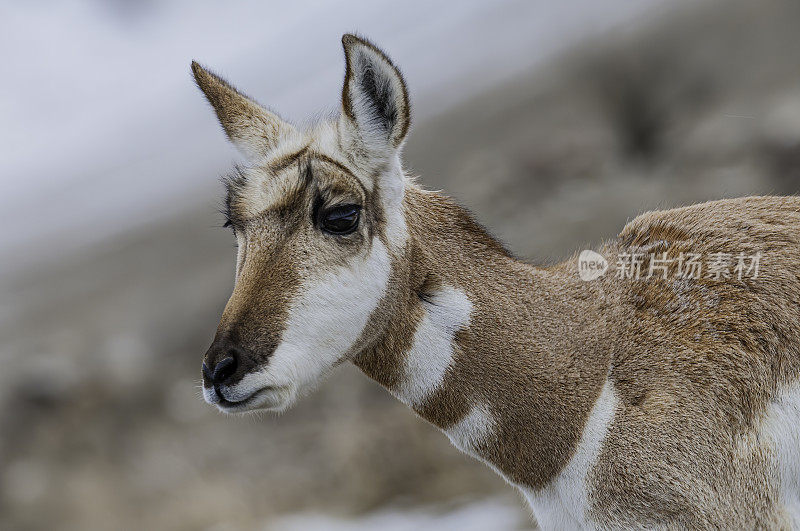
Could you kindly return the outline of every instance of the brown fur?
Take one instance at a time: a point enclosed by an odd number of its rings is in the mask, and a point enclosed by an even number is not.
[[[395,393],[405,384],[404,364],[420,321],[438,300],[433,295],[445,286],[460,290],[472,305],[469,323],[454,334],[453,359],[440,386],[414,406],[417,413],[445,431],[461,421],[475,404],[486,404],[494,424],[490,434],[474,450],[514,484],[535,493],[548,487],[574,456],[595,403],[608,382],[618,400],[612,423],[587,477],[592,519],[602,527],[755,528],[787,526],[777,493],[776,465],[768,441],[761,440],[761,422],[781,389],[800,382],[800,199],[792,197],[742,198],[644,214],[626,226],[618,238],[599,250],[613,265],[602,278],[585,282],[578,277],[577,256],[551,268],[538,268],[517,260],[465,211],[443,195],[424,191],[407,178],[401,206],[386,200],[387,178],[404,179],[390,170],[410,124],[407,89],[396,67],[372,44],[352,36],[343,37],[347,66],[336,138],[323,143],[311,133],[299,133],[283,152],[268,158],[288,126],[216,76],[193,64],[194,74],[232,140],[246,139],[247,148],[266,156],[230,184],[229,214],[242,243],[237,283],[218,329],[218,340],[229,339],[250,353],[239,366],[237,378],[256,368],[269,367],[269,358],[280,339],[291,303],[304,285],[324,273],[366,256],[379,240],[392,258],[386,290],[344,358]],[[647,272],[650,252],[674,257],[682,253],[762,253],[758,278],[678,278],[674,263],[666,278],[629,279],[618,277],[614,262],[621,253],[643,253],[642,272]],[[360,205],[362,218],[357,231],[346,236],[325,235],[315,225],[315,208],[344,203]],[[361,72],[354,70],[353,53],[365,53],[378,62]],[[393,209],[400,208],[408,234],[398,235]],[[391,78],[378,88],[371,77],[378,69]],[[372,100],[356,109],[350,91]],[[386,122],[366,132],[358,124],[377,121]],[[210,348],[209,356],[227,356]],[[339,146],[336,154],[322,147]]]
[[[230,139],[245,152],[252,156],[263,155],[270,149],[274,148],[282,137],[289,133],[292,128],[276,115],[236,89],[221,77],[201,67],[197,62],[193,61],[191,67],[196,82],[214,109],[223,128]]]
[[[238,380],[248,372],[265,363],[277,344],[286,321],[287,311],[302,281],[344,260],[347,256],[368,251],[374,231],[382,229],[381,209],[377,204],[377,193],[366,190],[350,171],[328,157],[305,151],[302,155],[294,154],[292,165],[268,163],[243,179],[264,179],[295,178],[296,182],[292,192],[284,195],[270,209],[260,212],[256,217],[248,216],[248,199],[241,190],[232,190],[231,213],[235,229],[242,237],[245,247],[234,290],[222,316],[215,341],[232,339],[253,355],[245,357],[234,379]],[[327,236],[319,237],[314,211],[326,204],[345,204],[361,204],[363,222],[360,230],[344,238]],[[211,349],[206,360],[207,365],[214,366],[226,354]]]
[[[435,278],[465,291],[475,307],[470,326],[457,335],[456,365],[447,373],[443,386],[417,413],[443,429],[460,420],[476,399],[488,402],[500,430],[479,452],[513,482],[540,489],[562,469],[574,451],[591,408],[608,373],[622,402],[592,477],[594,513],[606,526],[665,525],[684,527],[758,527],[781,525],[766,447],[757,440],[758,421],[780,385],[800,378],[800,198],[749,198],[715,202],[640,216],[602,250],[606,257],[656,244],[672,251],[763,253],[759,278],[719,281],[667,279],[625,280],[616,278],[613,267],[601,281],[579,281],[575,258],[550,269],[538,269],[516,261],[444,197],[411,189],[407,191],[406,209],[411,235],[407,257],[415,278],[406,280],[409,294],[420,290],[422,278]],[[363,371],[391,389],[397,386],[402,357],[408,350],[424,300],[407,295],[390,316],[391,325],[378,345],[355,360]]]
[[[627,226],[611,249],[630,249],[657,241],[674,255],[681,250],[704,253],[724,252],[753,254],[762,251],[761,269],[756,279],[621,281],[607,276],[604,291],[615,294],[616,351],[609,375],[625,404],[611,430],[594,477],[598,512],[607,523],[657,522],[659,517],[684,527],[770,527],[781,524],[767,448],[758,439],[759,420],[781,386],[799,381],[800,371],[800,199],[793,197],[764,197],[720,201],[641,216]]]
[[[510,480],[535,487],[541,487],[566,463],[581,434],[582,427],[604,380],[609,348],[587,341],[600,339],[604,322],[591,322],[595,314],[586,310],[599,304],[593,294],[594,286],[564,275],[550,274],[515,260],[462,209],[444,197],[412,188],[407,190],[406,209],[411,235],[408,251],[415,280],[410,291],[417,294],[430,279],[464,290],[474,307],[470,326],[457,335],[456,364],[447,374],[442,389],[425,403],[417,413],[444,429],[461,419],[475,400],[488,402],[501,430],[484,453]],[[391,387],[401,376],[394,373],[402,366],[401,357],[408,350],[425,300],[417,296],[406,298],[406,304],[390,317],[393,330],[388,345],[379,345],[372,355],[380,357],[378,364],[365,355],[355,361],[370,376]]]

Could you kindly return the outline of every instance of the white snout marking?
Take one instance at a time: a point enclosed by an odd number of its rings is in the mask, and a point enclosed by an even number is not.
[[[226,398],[242,399],[268,387],[293,389],[287,402],[279,405],[280,409],[285,409],[301,393],[310,389],[346,355],[363,330],[386,290],[391,267],[391,260],[386,248],[379,238],[375,238],[366,257],[356,258],[353,263],[339,267],[309,285],[301,287],[299,297],[292,304],[289,310],[287,323],[279,345],[265,368],[246,375],[235,385],[225,390]]]

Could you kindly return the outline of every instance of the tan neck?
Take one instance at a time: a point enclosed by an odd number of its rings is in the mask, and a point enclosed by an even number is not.
[[[606,378],[611,346],[596,284],[581,282],[568,266],[541,270],[514,259],[471,218],[468,213],[445,198],[411,188],[406,199],[410,240],[406,249],[409,267],[396,266],[397,284],[413,287],[394,294],[384,310],[390,316],[388,325],[372,348],[365,350],[353,361],[367,374],[407,402],[422,416],[447,432],[477,409],[490,419],[491,426],[475,442],[472,452],[494,464],[510,481],[535,488],[545,485],[569,460],[593,404]],[[470,309],[467,319],[460,322],[461,298],[441,293],[464,294]],[[432,377],[450,359],[440,379]],[[448,318],[456,324],[448,338]]]

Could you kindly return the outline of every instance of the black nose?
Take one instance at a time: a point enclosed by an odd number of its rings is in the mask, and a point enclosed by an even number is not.
[[[229,334],[219,334],[204,355],[202,367],[203,381],[206,387],[225,385],[233,385],[246,374],[254,370],[263,359],[265,355],[258,356],[245,345],[235,338],[231,338]]]
[[[232,356],[228,356],[217,362],[212,371],[204,361],[202,367],[203,373],[206,378],[216,385],[222,383],[235,373],[238,365],[236,358]]]
[[[211,381],[216,384],[224,382],[226,380],[236,372],[236,358],[229,356],[228,357],[219,361],[211,374]],[[204,371],[209,368],[204,365]]]

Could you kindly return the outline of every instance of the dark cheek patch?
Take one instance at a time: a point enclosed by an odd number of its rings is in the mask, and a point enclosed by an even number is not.
[[[387,249],[390,247],[386,233],[386,228],[387,220],[381,199],[380,188],[376,185],[371,193],[367,193],[366,206],[368,208],[369,216],[368,239],[371,243],[376,234]],[[373,182],[377,183],[379,175],[373,176]]]

